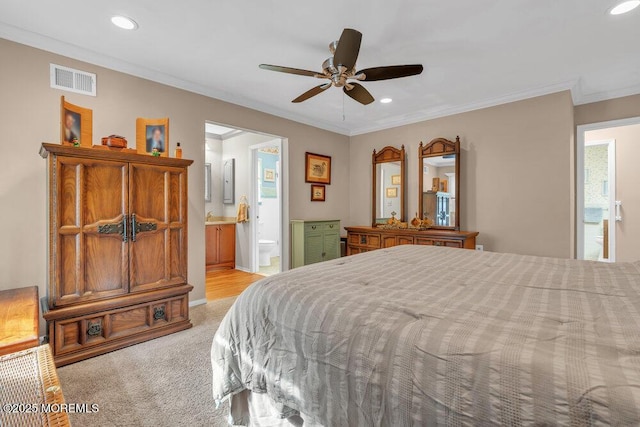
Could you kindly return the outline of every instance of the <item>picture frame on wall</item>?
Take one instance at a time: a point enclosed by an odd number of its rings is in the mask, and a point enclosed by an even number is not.
[[[311,201],[320,201],[324,202],[325,201],[326,193],[326,186],[324,185],[317,185],[313,184],[315,185],[311,185]]]
[[[401,175],[391,175],[391,184],[394,185],[401,185]]]
[[[386,188],[386,197],[389,198],[397,198],[398,196],[398,191],[397,187],[388,187],[390,188]]]
[[[307,152],[305,160],[305,182],[311,183],[324,184],[328,185],[331,184],[331,157],[323,155]]]
[[[92,148],[92,110],[72,104],[66,101],[64,95],[61,98],[61,119],[60,123],[61,135],[61,145],[78,145],[78,146]]]
[[[268,182],[274,182],[276,181],[275,176],[275,170],[273,169],[265,168],[264,170],[263,181]]]
[[[160,157],[168,157],[169,149],[169,118],[152,119],[146,118],[138,118],[136,121],[136,149],[138,153],[152,155],[156,149]]]

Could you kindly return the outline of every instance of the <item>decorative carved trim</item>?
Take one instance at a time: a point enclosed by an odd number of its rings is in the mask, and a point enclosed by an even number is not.
[[[405,159],[405,152],[404,145],[402,145],[401,150],[391,146],[387,146],[378,152],[374,148],[372,158],[374,163],[381,163],[386,162],[401,161]]]
[[[428,156],[435,156],[447,154],[458,154],[460,141],[459,136],[457,136],[455,142],[444,138],[438,138],[434,139],[427,144],[423,146],[423,142],[420,142],[419,151],[419,157]]]

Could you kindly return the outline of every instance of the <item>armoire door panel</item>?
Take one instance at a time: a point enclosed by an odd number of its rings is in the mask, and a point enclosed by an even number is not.
[[[186,282],[186,214],[187,202],[186,193],[187,177],[185,168],[170,168],[144,164],[130,164],[129,197],[131,214],[135,214],[137,223],[152,224],[155,229],[136,233],[136,239],[130,243],[129,255],[130,263],[130,292],[142,291],[169,286]]]
[[[55,250],[51,257],[57,260],[55,264],[57,271],[51,276],[56,282],[57,295],[53,295],[53,305],[60,306],[86,301],[110,297],[128,292],[128,255],[122,235],[97,233],[99,225],[120,224],[126,216],[128,167],[127,163],[58,156],[55,165],[58,171],[52,184],[54,192],[58,195],[51,222]],[[112,276],[114,271],[118,272],[117,277]]]
[[[170,255],[170,269],[169,274],[170,280],[178,281],[176,283],[184,283],[186,280],[186,272],[183,266],[187,265],[184,257],[185,253],[181,249],[184,238],[184,232],[182,228],[175,229],[170,229],[170,243],[169,247],[171,252]]]
[[[126,180],[128,171],[126,165],[118,163],[110,164],[106,164],[102,161],[96,161],[91,164],[84,165],[84,177],[82,199],[83,197],[83,225],[88,226],[93,225],[99,222],[118,222],[122,221],[122,216],[126,211],[128,192]]]
[[[130,169],[130,213],[134,213],[140,218],[152,219],[158,222],[167,222],[168,194],[167,169],[163,167],[159,167],[151,165],[131,164]]]
[[[183,206],[185,205],[187,196],[185,192],[186,186],[183,181],[187,176],[183,173],[174,173],[169,173],[169,193],[170,197],[169,204],[169,216],[168,221],[171,223],[175,223],[182,224],[184,221],[183,217],[185,210],[184,212]]]
[[[61,285],[57,287],[58,293],[56,296],[58,300],[65,299],[77,299],[81,293],[81,287],[79,281],[80,275],[78,270],[80,267],[80,256],[78,252],[80,244],[80,232],[73,234],[64,234],[58,235],[57,253],[55,255],[57,259],[57,273],[56,282]]]
[[[71,226],[80,227],[80,222],[78,205],[80,196],[78,193],[82,166],[80,161],[61,158],[58,162],[57,167],[59,171],[57,176],[58,180],[55,184],[57,188],[55,188],[57,195],[55,202],[57,202],[55,207],[57,211],[57,227]]]
[[[102,236],[96,233],[85,233],[84,239],[86,260],[84,264],[85,268],[86,292],[98,292],[104,295],[111,294],[117,295],[122,292],[123,288],[122,284],[128,282],[128,258],[105,256],[105,254],[119,254],[126,253],[126,243],[120,235],[116,234],[109,236]]]

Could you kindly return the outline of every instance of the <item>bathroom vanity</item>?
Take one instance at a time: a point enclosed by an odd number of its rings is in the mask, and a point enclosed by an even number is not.
[[[206,271],[222,269],[235,269],[235,247],[236,223],[228,221],[211,221],[206,223],[205,241],[206,247]]]

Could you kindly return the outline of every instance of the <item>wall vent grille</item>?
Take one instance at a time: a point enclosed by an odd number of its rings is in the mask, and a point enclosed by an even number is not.
[[[50,64],[50,83],[52,88],[93,96],[96,96],[96,74],[70,68],[54,64]]]

